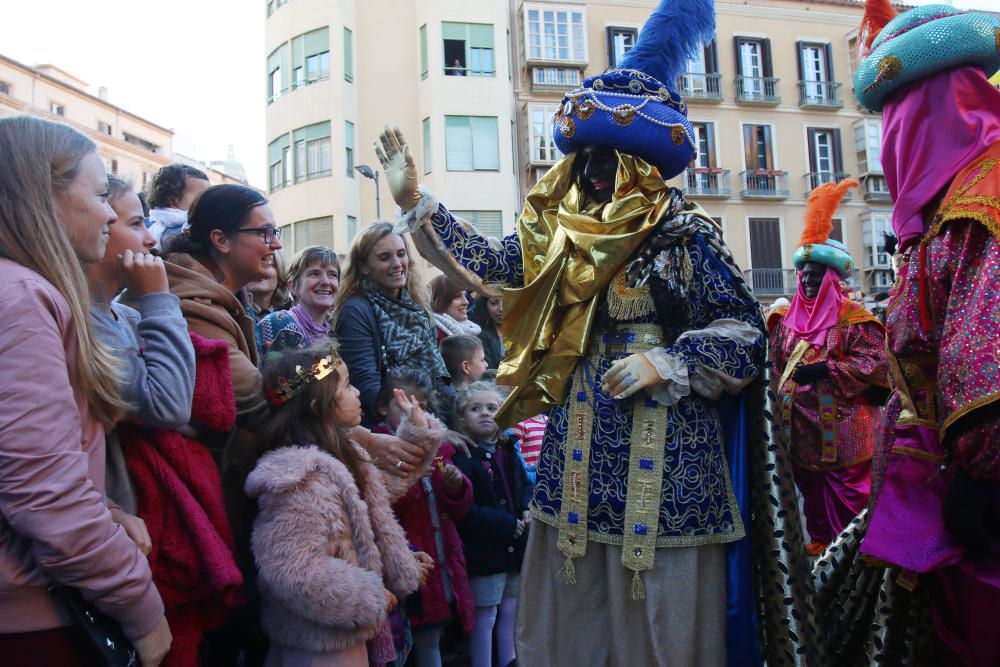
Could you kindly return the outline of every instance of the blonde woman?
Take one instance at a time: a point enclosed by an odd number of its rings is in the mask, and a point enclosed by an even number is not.
[[[360,390],[366,425],[370,425],[375,417],[375,405],[385,370],[395,366],[405,366],[417,369],[429,375],[438,386],[450,376],[438,349],[437,330],[428,307],[427,297],[414,271],[409,244],[386,222],[375,222],[359,233],[352,246],[334,306],[335,335],[340,343],[342,356],[350,371],[354,385]]]
[[[56,665],[88,665],[88,646],[79,642],[67,626],[67,614],[48,590],[54,582],[71,587],[116,621],[135,644],[144,666],[158,665],[170,648],[171,636],[147,562],[137,546],[112,519],[104,498],[105,433],[124,412],[115,360],[94,335],[88,311],[88,288],[81,265],[102,260],[116,214],[107,202],[108,179],[93,142],[65,125],[23,116],[0,118],[0,310],[5,324],[0,334],[0,486],[0,654],[9,664]]]

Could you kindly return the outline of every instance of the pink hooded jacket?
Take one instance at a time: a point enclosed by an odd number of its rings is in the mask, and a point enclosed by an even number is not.
[[[74,388],[77,360],[77,342],[70,308],[64,297],[40,275],[10,260],[0,259],[0,382],[0,530],[0,633],[30,632],[66,626],[71,620],[46,590],[54,580],[77,589],[99,609],[120,622],[126,635],[134,640],[150,633],[163,616],[164,610],[144,555],[111,518],[104,499],[105,433],[90,415],[83,397]]]
[[[273,450],[264,455],[246,481],[245,492],[260,501],[250,545],[259,571],[258,584],[261,595],[261,622],[271,641],[283,647],[322,653],[339,651],[374,637],[386,619],[385,587],[400,599],[416,590],[420,581],[417,562],[390,507],[390,499],[381,474],[359,448],[366,492],[363,499],[350,471],[340,460],[314,446],[291,446]]]

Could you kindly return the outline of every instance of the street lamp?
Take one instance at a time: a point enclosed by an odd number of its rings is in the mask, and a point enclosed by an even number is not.
[[[379,171],[373,170],[370,166],[363,164],[355,166],[355,170],[359,172],[362,176],[375,181],[376,189],[376,218],[381,220],[380,205]]]

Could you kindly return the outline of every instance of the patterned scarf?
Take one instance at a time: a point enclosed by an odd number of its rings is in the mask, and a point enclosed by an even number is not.
[[[438,349],[436,327],[426,309],[415,303],[407,290],[403,288],[399,300],[393,300],[377,289],[371,289],[367,295],[377,318],[384,345],[391,355],[395,365],[412,367],[427,373],[433,378],[450,377]]]

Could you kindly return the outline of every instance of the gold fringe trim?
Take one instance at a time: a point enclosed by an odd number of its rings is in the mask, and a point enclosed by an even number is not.
[[[638,288],[627,287],[625,270],[616,275],[607,294],[608,313],[611,317],[620,321],[630,321],[655,313],[655,307],[648,284]]]
[[[645,591],[641,576],[639,571],[634,571],[631,584],[631,599],[634,601],[645,600]]]
[[[575,565],[572,558],[567,558],[562,569],[564,584],[573,585],[577,583],[575,569]]]

